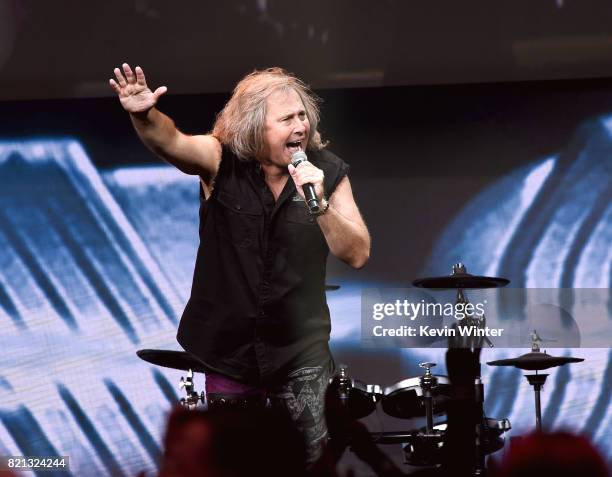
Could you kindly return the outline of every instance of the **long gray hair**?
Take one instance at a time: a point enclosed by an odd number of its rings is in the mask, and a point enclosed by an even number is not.
[[[217,116],[212,133],[222,144],[227,145],[238,158],[245,160],[251,160],[260,156],[264,150],[264,139],[267,99],[272,92],[293,90],[299,95],[303,103],[310,125],[310,135],[306,149],[319,150],[325,147],[317,128],[319,121],[319,99],[304,82],[281,68],[276,67],[263,70],[256,70],[244,77],[236,86],[230,99],[222,110]]]

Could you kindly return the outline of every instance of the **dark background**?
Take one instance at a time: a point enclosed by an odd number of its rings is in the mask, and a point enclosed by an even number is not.
[[[294,72],[316,88],[332,88],[467,83],[605,77],[612,75],[612,5],[606,0],[526,0],[474,1],[437,0],[421,2],[398,0],[309,0],[270,0],[184,1],[176,4],[160,0],[110,0],[95,3],[70,0],[43,2],[32,0],[0,0],[0,100],[111,96],[107,83],[114,67],[125,61],[142,66],[153,84],[166,84],[172,94],[226,92],[249,70],[276,65]]]

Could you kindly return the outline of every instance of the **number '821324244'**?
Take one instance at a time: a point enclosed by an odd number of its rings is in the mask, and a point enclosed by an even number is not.
[[[42,471],[46,470],[61,471],[69,471],[69,456],[0,456],[0,471],[14,470],[29,471]]]

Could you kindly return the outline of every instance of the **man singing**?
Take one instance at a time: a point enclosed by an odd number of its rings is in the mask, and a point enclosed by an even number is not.
[[[211,134],[190,136],[179,132],[172,120],[154,107],[167,88],[148,89],[142,69],[124,64],[110,81],[142,141],[156,154],[185,173],[200,176],[200,240],[190,298],[180,322],[177,339],[186,350],[200,359],[206,366],[206,392],[210,403],[223,399],[227,401],[239,396],[246,401],[267,395],[273,404],[286,410],[306,437],[309,463],[316,460],[326,437],[323,400],[333,363],[328,344],[331,327],[324,286],[328,251],[354,268],[362,268],[370,256],[370,236],[354,200],[348,176],[348,165],[326,149],[318,131],[319,113],[316,97],[303,82],[279,68],[253,72],[237,83],[232,96],[218,116]],[[307,207],[302,187],[312,183],[320,208],[316,211]],[[309,159],[294,167],[291,163],[293,154],[304,149]]]

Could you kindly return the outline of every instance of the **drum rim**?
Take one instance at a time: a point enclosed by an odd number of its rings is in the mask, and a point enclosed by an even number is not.
[[[506,432],[512,429],[510,421],[508,418],[499,419],[490,417],[485,417],[486,422],[486,426],[490,429],[497,431]],[[434,425],[434,429],[440,431],[445,432],[447,428],[445,427],[449,423],[445,420]],[[424,430],[425,428],[423,427],[419,430]]]
[[[355,379],[351,379],[351,386],[350,390],[354,389],[359,391],[365,394],[372,395],[381,395],[383,394],[381,385],[375,384],[366,384],[365,382]]]
[[[408,378],[398,382],[390,386],[384,388],[383,393],[383,398],[389,397],[394,393],[401,390],[411,390],[415,391],[417,396],[422,396],[422,389],[420,383],[421,376],[415,376],[417,377]],[[444,375],[434,375],[438,381],[437,385],[447,386],[451,385],[450,379]]]

